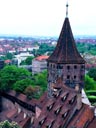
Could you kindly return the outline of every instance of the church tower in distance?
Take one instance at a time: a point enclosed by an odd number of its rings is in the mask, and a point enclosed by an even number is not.
[[[66,16],[61,32],[58,40],[57,45],[51,56],[48,59],[48,95],[51,96],[52,96],[52,90],[54,86],[54,85],[59,78],[63,81],[64,84],[70,88],[77,89],[78,89],[79,92],[81,92],[81,90],[84,86],[85,67],[85,61],[81,56],[76,47],[75,41],[73,35],[70,24],[69,19],[67,15],[68,15],[68,5],[66,5],[67,10],[66,12]]]

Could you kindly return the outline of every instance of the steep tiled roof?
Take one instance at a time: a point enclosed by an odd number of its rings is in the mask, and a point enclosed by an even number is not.
[[[88,127],[89,128],[96,128],[96,116],[91,122]]]
[[[61,127],[68,128],[74,127],[78,128],[82,128],[86,126],[88,122],[88,124],[90,124],[94,117],[94,113],[92,109],[87,105],[82,103],[82,106],[80,110],[78,110],[76,106],[77,106],[77,92],[75,90],[71,89],[71,90],[67,87],[64,84],[59,91],[60,94],[56,96],[57,95],[53,95],[53,98],[48,98],[46,94],[45,97],[43,100],[44,104],[42,105],[41,103],[41,113],[39,117],[37,118],[35,118],[33,128],[39,128],[37,127],[44,128],[51,128],[49,127],[55,128],[59,128]]]
[[[74,64],[77,63],[75,64],[85,63],[84,59],[82,58],[77,50],[74,39],[70,25],[69,20],[70,19],[66,18],[65,19],[62,29],[60,36],[58,40],[57,46],[56,47],[54,51],[50,57],[49,56],[48,61],[58,63],[72,64],[73,62]]]
[[[22,112],[18,113],[16,109],[11,110],[13,111],[9,111],[9,113],[7,115],[8,120],[17,122],[19,125],[20,126],[23,128],[27,128],[30,124],[30,122],[31,118],[27,116],[24,118],[24,112]]]

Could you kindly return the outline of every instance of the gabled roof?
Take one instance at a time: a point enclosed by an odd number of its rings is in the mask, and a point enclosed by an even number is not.
[[[66,16],[61,32],[61,33],[59,37],[57,45],[54,51],[50,57],[49,56],[48,61],[56,63],[61,63],[70,64],[74,63],[72,64],[81,64],[85,63],[84,59],[83,59],[77,50],[75,43],[75,42],[72,32],[69,20]]]

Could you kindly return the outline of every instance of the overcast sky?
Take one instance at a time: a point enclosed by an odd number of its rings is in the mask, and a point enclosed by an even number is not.
[[[0,34],[16,34],[25,35],[52,36],[58,36],[61,30],[64,19],[66,15],[66,1],[68,0],[0,0]],[[69,18],[70,22],[74,35],[96,35],[96,0],[69,0]]]

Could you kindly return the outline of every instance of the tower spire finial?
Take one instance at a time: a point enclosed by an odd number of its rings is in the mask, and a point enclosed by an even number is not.
[[[69,5],[68,4],[68,0],[67,0],[66,7],[66,17],[68,17],[68,9]]]

